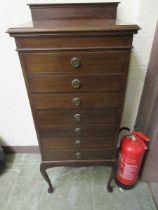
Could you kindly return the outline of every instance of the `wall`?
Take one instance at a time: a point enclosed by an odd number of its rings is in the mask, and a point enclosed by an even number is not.
[[[0,89],[0,142],[4,145],[37,145],[37,141],[27,95],[17,53],[15,51],[15,46],[14,39],[9,37],[5,32],[8,28],[31,20],[31,17],[29,9],[25,4],[29,2],[56,2],[54,1],[34,1],[16,0],[14,1],[4,0],[1,1],[0,14],[0,26],[1,66]],[[134,124],[143,84],[151,47],[158,11],[158,1],[150,0],[151,1],[141,0],[122,0],[118,10],[118,18],[128,21],[140,24],[143,29],[134,39],[134,48],[131,59],[130,69],[130,73],[129,77],[123,117],[122,121],[122,125],[126,125],[132,127]],[[63,1],[66,2],[78,2],[76,1]],[[82,0],[81,2],[86,2]]]
[[[129,73],[127,89],[125,102],[124,111],[122,122],[122,125],[126,125],[132,128],[134,125],[137,112],[141,95],[145,77],[146,72],[149,59],[153,40],[153,38],[156,26],[156,23],[158,19],[158,1],[156,0],[140,0],[139,5],[136,6],[140,7],[138,9],[136,20],[137,23],[142,29],[134,38],[133,44],[134,48],[132,53],[130,66]]]

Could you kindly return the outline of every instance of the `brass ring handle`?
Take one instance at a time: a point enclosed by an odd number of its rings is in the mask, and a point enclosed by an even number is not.
[[[81,128],[75,128],[74,131],[74,133],[78,134],[76,135],[81,135]]]
[[[72,87],[76,88],[76,89],[80,87],[81,83],[79,79],[74,79],[74,81],[73,79],[71,83]]]
[[[73,99],[73,103],[75,106],[79,106],[81,103],[80,99],[79,98],[75,98]]]
[[[74,120],[77,122],[81,121],[81,114],[75,114],[74,116]]]
[[[80,65],[81,64],[80,59],[79,57],[73,57],[71,60],[71,64],[74,68],[78,68]]]
[[[76,139],[74,143],[77,145],[80,145],[81,144],[81,140],[77,139],[77,141]]]
[[[81,159],[82,158],[82,154],[80,152],[76,152],[76,154],[75,154],[77,159]]]

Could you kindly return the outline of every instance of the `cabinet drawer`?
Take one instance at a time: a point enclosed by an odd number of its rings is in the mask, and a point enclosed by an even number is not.
[[[104,149],[116,146],[116,141],[115,137],[111,138],[105,137],[75,137],[67,137],[59,138],[55,137],[57,138],[41,138],[41,144],[43,149],[46,150],[55,150],[74,149]]]
[[[73,109],[86,108],[90,109],[95,108],[115,108],[120,106],[121,105],[122,97],[123,92],[116,92],[110,93],[112,92],[108,92],[106,93],[96,93],[70,94],[32,94],[33,104],[35,109],[41,109],[39,110],[50,109]]]
[[[65,36],[55,36],[51,37],[47,36],[48,37],[40,36],[34,37],[33,35],[30,39],[30,37],[23,37],[25,36],[18,38],[17,36],[16,41],[17,47],[22,48],[32,48],[36,49],[47,48],[47,49],[54,48],[59,48],[57,49],[64,48],[78,48],[103,47],[123,47],[127,46],[128,47],[132,45],[132,35],[126,35],[102,36],[98,36],[100,37],[93,35],[93,37],[91,32],[91,36],[69,36],[71,35]]]
[[[36,111],[36,115],[38,123],[42,125],[43,124],[67,124],[71,124],[76,123],[77,125],[81,123],[83,124],[90,123],[98,123],[102,124],[107,123],[117,123],[119,120],[119,109],[112,108],[114,109],[102,109],[96,110],[98,109],[91,110],[87,109],[75,110],[46,110]]]
[[[83,92],[104,91],[121,91],[123,87],[123,78],[125,78],[121,75],[79,75],[74,74],[72,75],[46,75],[33,77],[29,77],[29,80],[32,93],[53,93],[78,92]]]
[[[126,60],[127,62],[129,56],[129,52],[123,51],[81,51],[83,52],[77,51],[73,51],[69,52],[43,52],[25,53],[23,54],[25,62],[25,63],[28,73],[50,72],[55,73],[76,73],[84,73],[88,72],[92,73],[96,72],[117,73],[121,73],[125,71],[126,65]]]
[[[43,153],[43,160],[45,161],[62,160],[95,160],[110,159],[115,158],[115,150],[117,149],[108,149],[104,150],[51,150],[53,151],[48,150],[44,150]]]
[[[99,136],[103,137],[107,136],[108,137],[113,137],[115,136],[117,131],[118,131],[118,127],[117,125],[113,125],[95,124],[90,124],[82,125],[83,124],[79,125],[43,125],[39,125],[39,130],[42,137],[64,137],[81,137],[79,136],[88,137],[99,137]]]

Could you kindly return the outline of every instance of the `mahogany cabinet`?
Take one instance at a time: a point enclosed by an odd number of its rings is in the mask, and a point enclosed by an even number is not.
[[[116,19],[118,1],[111,3],[55,4],[29,4],[32,15],[32,22],[28,24],[14,28],[10,28],[8,32],[15,40],[25,80],[39,143],[42,159],[40,169],[43,176],[49,186],[49,192],[54,191],[47,173],[46,169],[56,166],[76,166],[105,165],[113,167],[107,186],[108,191],[112,192],[111,182],[114,172],[116,160],[117,142],[123,107],[131,48],[133,36],[140,28],[136,25],[119,23]]]

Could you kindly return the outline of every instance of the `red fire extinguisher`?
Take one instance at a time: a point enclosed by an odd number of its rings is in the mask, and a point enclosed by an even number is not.
[[[148,137],[143,134],[139,132],[133,131],[128,135],[124,136],[121,140],[120,149],[118,159],[116,176],[115,177],[116,183],[123,189],[131,189],[135,184],[136,183],[139,172],[144,154],[148,147],[147,146],[147,142],[151,141],[150,140]]]

